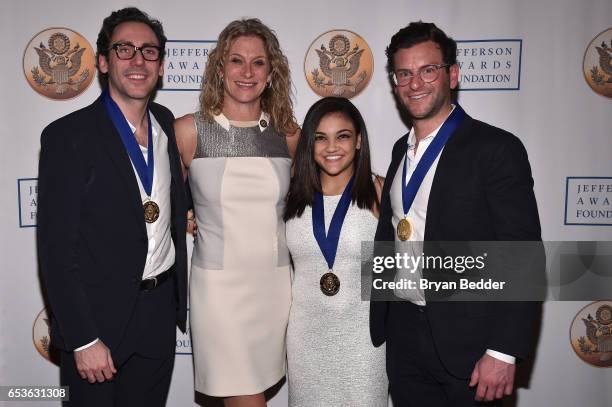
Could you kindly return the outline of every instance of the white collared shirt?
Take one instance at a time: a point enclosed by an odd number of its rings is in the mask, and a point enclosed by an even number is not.
[[[392,183],[390,194],[393,215],[392,220],[393,228],[397,229],[398,222],[405,217],[410,223],[412,227],[412,233],[405,243],[395,236],[396,248],[398,252],[405,253],[416,258],[420,256],[423,249],[422,244],[424,237],[428,202],[434,176],[441,153],[436,157],[429,170],[425,175],[407,214],[403,211],[402,192],[403,186],[407,184],[428,147],[442,125],[441,125],[420,141],[417,149],[414,127],[410,131],[407,142],[408,146],[406,153],[401,161]],[[422,306],[426,305],[424,292],[419,289],[395,289],[395,296]],[[418,283],[422,276],[421,268],[414,270],[403,269],[399,268],[395,277],[396,281],[411,280],[415,282],[418,288]],[[403,168],[405,160],[407,165],[406,180],[403,179]]]
[[[143,279],[153,277],[167,270],[175,263],[175,250],[171,235],[171,176],[168,152],[168,140],[162,128],[151,113],[152,134],[154,153],[154,175],[151,196],[147,195],[133,164],[134,174],[138,182],[142,203],[150,199],[156,203],[160,209],[159,217],[154,223],[145,223],[148,237],[148,248],[146,261],[142,276]],[[148,149],[139,145],[146,163],[148,160]],[[136,128],[128,122],[133,132]]]

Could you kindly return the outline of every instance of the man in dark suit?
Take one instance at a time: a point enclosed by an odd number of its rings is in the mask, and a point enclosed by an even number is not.
[[[97,62],[103,84],[103,94],[92,104],[52,123],[42,132],[39,171],[38,245],[40,269],[52,314],[52,344],[61,350],[61,383],[70,387],[70,406],[163,406],[167,397],[174,360],[176,325],[185,331],[187,278],[185,233],[186,219],[185,191],[173,128],[174,117],[168,109],[150,101],[162,73],[166,38],[161,24],[134,7],[115,11],[105,19],[97,41]]]
[[[396,141],[382,194],[380,218],[376,235],[376,241],[425,241],[540,241],[540,227],[531,174],[526,152],[520,141],[509,133],[469,117],[458,104],[451,103],[451,90],[458,85],[459,69],[456,62],[456,43],[432,23],[414,22],[394,35],[387,49],[388,65],[396,96],[411,118],[413,125],[411,132]],[[455,302],[431,301],[414,291],[405,297],[400,290],[395,293],[402,301],[371,301],[371,333],[375,346],[387,342],[387,368],[392,398],[395,406],[474,406],[483,400],[495,402],[513,391],[516,358],[525,358],[530,349],[538,307],[537,302]],[[416,171],[422,160],[424,167]]]

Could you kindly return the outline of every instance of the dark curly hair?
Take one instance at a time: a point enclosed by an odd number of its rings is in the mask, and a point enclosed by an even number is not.
[[[128,7],[119,10],[113,11],[109,16],[105,18],[97,38],[96,44],[97,48],[96,53],[96,63],[101,55],[108,58],[110,47],[110,42],[114,31],[117,26],[126,22],[137,22],[145,24],[151,28],[158,40],[161,53],[162,61],[165,54],[165,47],[167,39],[164,33],[162,23],[158,20],[152,18],[147,14],[135,7]],[[107,78],[105,74],[100,73],[99,78],[103,87],[105,87],[107,82]]]
[[[446,64],[453,65],[457,63],[456,55],[457,45],[455,41],[447,35],[433,23],[427,23],[420,21],[416,22],[412,22],[407,26],[401,29],[391,38],[391,42],[386,49],[387,63],[388,72],[392,72],[394,68],[393,56],[401,49],[405,49],[424,42],[432,41],[438,45],[441,51],[444,63]]]

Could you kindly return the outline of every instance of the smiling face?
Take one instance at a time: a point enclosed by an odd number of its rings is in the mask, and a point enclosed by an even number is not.
[[[222,76],[224,91],[224,103],[223,110],[229,118],[234,111],[254,110],[258,111],[260,107],[261,96],[270,78],[270,63],[263,40],[257,36],[241,36],[234,40],[229,49],[228,55],[224,63]]]
[[[321,171],[321,177],[342,177],[348,179],[354,174],[354,162],[357,151],[361,148],[361,135],[358,134],[352,121],[342,113],[327,113],[320,121],[315,133],[314,150],[314,159]]]
[[[458,65],[452,65],[448,71],[444,68],[440,69],[437,80],[426,84],[417,74],[422,67],[427,65],[444,63],[442,53],[439,47],[435,42],[427,41],[408,48],[401,48],[394,54],[394,71],[409,70],[413,75],[408,84],[401,86],[395,86],[395,91],[415,122],[431,122],[434,128],[444,121],[450,109],[450,93],[458,84]]]
[[[119,59],[114,49],[109,49],[108,56],[100,55],[98,61],[100,72],[108,75],[108,85],[111,96],[120,105],[124,103],[128,104],[138,100],[146,102],[155,88],[158,80],[163,74],[163,61],[146,61],[138,50],[131,60],[123,60]],[[111,46],[118,43],[130,44],[139,47],[146,45],[160,46],[159,42],[154,32],[148,25],[138,22],[124,22],[115,27],[110,42]]]

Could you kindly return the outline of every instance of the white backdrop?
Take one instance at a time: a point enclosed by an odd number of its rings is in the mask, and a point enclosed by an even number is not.
[[[522,140],[529,154],[545,240],[612,240],[612,206],[599,203],[592,207],[602,211],[596,219],[579,220],[572,209],[566,215],[566,199],[571,206],[578,197],[573,187],[566,191],[567,177],[612,177],[611,99],[593,92],[583,77],[583,57],[591,40],[612,26],[612,3],[608,0],[564,0],[432,1],[398,0],[382,2],[313,0],[300,2],[276,1],[257,2],[242,0],[221,3],[209,1],[110,1],[89,3],[72,0],[30,2],[3,1],[0,16],[1,91],[0,216],[0,385],[27,385],[58,384],[58,368],[39,355],[32,342],[32,325],[42,307],[35,252],[35,229],[20,221],[20,211],[35,211],[35,195],[18,197],[18,186],[34,186],[37,173],[40,131],[51,121],[92,102],[100,94],[96,81],[81,95],[63,102],[40,96],[26,83],[22,59],[27,44],[38,32],[54,27],[67,27],[85,37],[94,48],[102,20],[110,11],[133,4],[162,21],[169,40],[211,41],[229,21],[242,17],[258,17],[276,31],[291,65],[295,90],[296,116],[299,122],[318,96],[308,87],[304,72],[304,58],[309,45],[321,34],[334,28],[355,31],[369,44],[374,56],[374,74],[367,87],[352,100],[364,115],[370,135],[374,171],[385,174],[393,142],[407,131],[395,107],[386,75],[384,50],[393,33],[413,20],[433,21],[460,43],[460,47],[478,47],[481,40],[519,40],[520,59],[512,59],[512,78],[521,84],[505,90],[469,90],[471,85],[463,83],[459,101],[470,115],[512,132]],[[552,302],[545,304],[541,335],[528,388],[518,389],[517,406],[612,406],[612,370],[582,363],[570,346],[569,331],[573,317],[586,303]],[[178,354],[168,406],[193,405],[191,356]],[[169,107],[178,116],[196,110],[198,91],[159,91],[156,101]],[[286,406],[287,398],[285,387],[270,401],[270,406]],[[610,184],[611,179],[599,178],[589,183]],[[597,195],[612,200],[610,191]],[[612,34],[604,36],[610,47]]]

